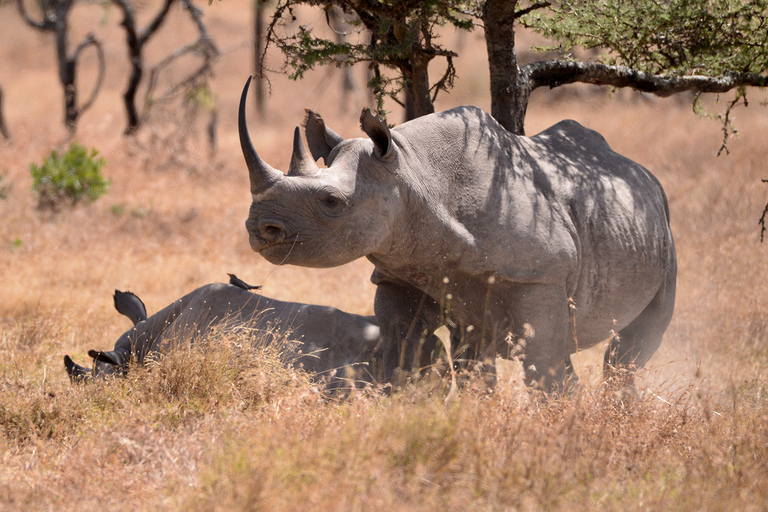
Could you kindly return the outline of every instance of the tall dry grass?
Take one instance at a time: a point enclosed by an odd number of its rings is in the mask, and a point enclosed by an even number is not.
[[[112,188],[100,201],[45,219],[34,208],[27,165],[66,143],[51,40],[24,28],[11,6],[0,7],[0,72],[13,144],[0,146],[0,172],[12,187],[0,206],[0,510],[104,509],[233,510],[429,510],[450,507],[471,510],[764,510],[768,501],[767,320],[766,245],[759,244],[758,218],[768,196],[766,117],[756,94],[749,109],[736,111],[740,137],[730,141],[731,155],[714,157],[721,140],[716,123],[695,117],[681,102],[617,93],[613,99],[588,87],[553,98],[545,91],[537,92],[529,109],[528,130],[530,134],[569,117],[601,132],[615,149],[651,169],[667,190],[679,257],[678,299],[675,315],[662,347],[638,378],[639,399],[628,403],[600,380],[599,349],[573,357],[584,387],[577,397],[543,403],[528,395],[510,364],[493,392],[470,384],[446,406],[441,388],[422,386],[388,397],[368,388],[342,399],[324,396],[302,373],[285,368],[274,351],[242,352],[235,337],[176,351],[147,369],[134,369],[127,379],[71,387],[61,361],[67,352],[83,365],[88,348],[108,348],[129,325],[112,310],[112,289],[133,289],[154,312],[193,288],[234,272],[276,298],[333,305],[352,312],[371,313],[374,288],[367,282],[371,266],[363,260],[340,268],[320,270],[272,266],[251,252],[243,226],[250,198],[234,125],[237,98],[249,69],[247,2],[229,0],[205,8],[211,31],[225,50],[214,80],[221,118],[220,151],[210,158],[201,136],[185,155],[163,155],[146,135],[135,142],[124,141],[121,96],[127,69],[118,18],[81,5],[72,40],[95,28],[104,41],[111,70],[95,109],[84,116],[75,138],[105,155]],[[267,120],[251,119],[258,150],[275,166],[286,168],[292,127],[301,120],[303,106],[315,107],[344,136],[358,136],[357,115],[366,98],[363,90],[343,99],[335,88],[340,79],[321,70],[297,85],[275,76]],[[463,103],[489,108],[482,41],[477,34],[464,37],[456,91],[440,99],[440,109]],[[183,22],[172,21],[148,57],[156,60],[191,32]],[[322,22],[321,16],[305,15],[303,22]],[[82,79],[92,78],[84,62]]]

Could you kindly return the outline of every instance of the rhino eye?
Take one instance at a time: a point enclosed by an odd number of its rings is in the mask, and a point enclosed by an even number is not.
[[[344,208],[346,204],[343,198],[337,196],[333,194],[329,194],[321,197],[321,203],[325,209],[332,213],[337,213]]]

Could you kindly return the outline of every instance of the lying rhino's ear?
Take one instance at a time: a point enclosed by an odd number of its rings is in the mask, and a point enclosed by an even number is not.
[[[344,140],[342,137],[326,126],[321,116],[317,113],[309,109],[305,109],[306,115],[304,122],[305,133],[310,152],[315,160],[322,158],[326,166],[329,164],[328,157],[334,147]]]
[[[366,108],[362,111],[360,120],[362,129],[373,141],[377,150],[379,158],[383,160],[389,159],[393,152],[393,146],[390,131],[386,123],[371,113],[370,109]]]
[[[97,361],[109,364],[117,365],[121,365],[123,362],[121,357],[116,352],[112,351],[107,352],[94,350],[89,350],[88,355]]]
[[[123,292],[116,289],[113,297],[115,309],[120,313],[128,317],[135,326],[139,322],[147,319],[146,307],[139,297],[131,292]]]

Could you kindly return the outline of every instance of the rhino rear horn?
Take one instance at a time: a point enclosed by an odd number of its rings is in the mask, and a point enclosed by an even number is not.
[[[120,313],[130,319],[134,325],[138,324],[139,322],[147,319],[146,307],[139,297],[130,292],[123,292],[116,289],[113,296],[115,309]]]
[[[239,136],[242,150],[249,172],[251,193],[255,195],[262,193],[270,187],[283,176],[282,172],[278,171],[267,164],[260,158],[253,145],[248,132],[246,117],[246,100],[248,91],[252,76],[249,76],[242,93],[239,108],[238,120]]]
[[[389,128],[385,122],[372,114],[369,108],[365,108],[362,112],[360,120],[362,129],[373,141],[377,150],[379,158],[385,160],[389,158],[393,151],[391,134]]]
[[[310,152],[315,160],[322,158],[326,166],[329,165],[328,158],[332,150],[345,139],[326,126],[322,117],[316,112],[309,109],[305,109],[306,115],[304,122],[305,133]]]
[[[64,361],[65,367],[71,382],[74,383],[81,383],[90,379],[92,375],[92,370],[86,368],[77,364],[67,355],[64,355]]]
[[[294,132],[293,151],[288,172],[288,176],[312,176],[318,173],[319,169],[317,165],[310,155],[302,141],[300,129],[297,125]]]

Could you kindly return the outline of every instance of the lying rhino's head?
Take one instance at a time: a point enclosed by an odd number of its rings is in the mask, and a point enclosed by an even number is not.
[[[299,127],[295,130],[292,156],[287,175],[273,168],[259,157],[249,137],[245,117],[245,101],[250,81],[250,77],[241,96],[239,116],[240,142],[249,171],[253,201],[246,224],[252,248],[274,264],[292,264],[314,267],[337,266],[376,252],[390,244],[391,227],[401,213],[400,192],[393,169],[397,168],[400,154],[387,125],[365,110],[361,119],[363,129],[372,139],[344,139],[326,127],[320,115],[307,111],[306,132],[311,155],[302,142]],[[322,168],[314,161],[322,157],[327,167]]]
[[[95,350],[89,350],[88,355],[93,358],[93,368],[87,368],[77,364],[67,355],[64,356],[64,364],[71,381],[75,383],[87,382],[93,379],[103,378],[113,375],[125,375],[130,357],[125,351],[111,351],[107,352]]]

